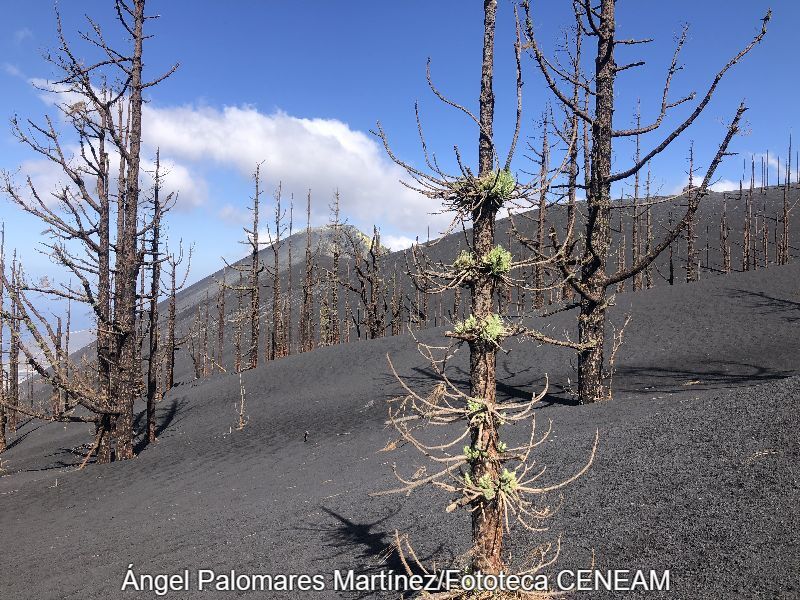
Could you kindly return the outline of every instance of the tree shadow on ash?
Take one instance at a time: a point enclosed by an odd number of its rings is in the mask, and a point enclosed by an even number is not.
[[[762,314],[771,315],[775,315],[781,317],[790,323],[800,322],[800,302],[794,301],[788,299],[771,296],[763,292],[759,292],[748,290],[739,289],[731,291],[734,296],[744,301],[750,307]]]
[[[91,448],[92,444],[90,441],[77,447],[69,448],[62,447],[55,451],[47,455],[47,458],[53,458],[54,462],[46,466],[42,467],[22,469],[23,472],[44,472],[74,467],[78,467],[83,461],[85,457],[85,453]]]
[[[542,376],[535,377],[532,381],[521,384],[509,384],[504,382],[503,378],[516,379],[533,368],[512,371],[504,365],[504,372],[497,382],[497,397],[500,402],[518,402],[528,400],[533,396],[541,392],[544,386],[544,380]],[[410,373],[401,373],[404,383],[413,391],[424,397],[429,393],[440,379],[433,369],[429,367],[413,367]],[[578,405],[577,399],[566,386],[555,382],[551,378],[546,395],[537,404],[537,408],[543,408],[554,405],[574,406]],[[448,379],[459,389],[467,393],[469,389],[469,373],[463,368],[459,366],[450,366],[448,370]],[[383,384],[380,388],[388,391],[383,395],[387,401],[406,394],[392,373],[386,373],[383,377]]]
[[[534,396],[539,394],[544,388],[544,379],[538,375],[532,382],[521,384],[506,384],[499,373],[496,389],[498,402],[519,402],[529,400]],[[539,408],[555,404],[573,406],[577,405],[576,399],[568,393],[565,387],[550,381],[547,392],[537,405]],[[453,367],[449,376],[451,382],[464,391],[469,389],[469,375],[464,369]],[[431,368],[414,368],[415,372],[421,374],[416,380],[429,383],[436,380],[436,376]],[[506,368],[504,377],[512,380],[533,369],[530,368],[513,372]]]
[[[620,392],[637,393],[677,393],[695,390],[701,391],[752,386],[789,377],[795,374],[793,371],[776,369],[741,362],[727,361],[702,360],[696,362],[694,368],[674,366],[653,367],[620,366],[615,375],[615,390]]]
[[[347,560],[353,558],[359,562],[354,570],[357,574],[368,574],[392,570],[396,573],[402,574],[406,573],[406,569],[394,545],[394,535],[380,526],[399,513],[399,506],[384,517],[372,522],[359,523],[325,506],[320,506],[321,510],[334,519],[333,523],[321,523],[315,526],[295,528],[317,533],[323,538],[325,547],[335,549],[329,558],[343,557]],[[428,555],[420,558],[424,564],[429,564],[433,555],[441,555],[446,549],[441,543],[436,549]],[[368,592],[355,597],[360,598],[372,597],[374,592]],[[409,563],[415,574],[423,572]]]
[[[13,448],[22,442],[32,433],[43,427],[45,423],[39,423],[24,433],[16,436],[14,440],[7,444],[6,451]],[[30,419],[18,425],[18,431],[24,427],[24,426],[33,421],[33,419]]]
[[[156,437],[158,437],[172,425],[180,422],[180,419],[176,420],[176,415],[187,405],[187,400],[184,398],[180,400],[174,398],[167,408],[160,408],[157,404],[156,413]],[[135,418],[133,427],[139,437],[134,447],[136,455],[148,446],[146,434],[146,410],[138,413]]]

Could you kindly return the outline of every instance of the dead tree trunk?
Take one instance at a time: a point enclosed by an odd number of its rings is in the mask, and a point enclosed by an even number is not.
[[[243,273],[239,272],[239,285],[236,289],[237,303],[237,309],[233,320],[234,326],[234,371],[239,374],[243,369],[243,361],[242,344],[245,315],[243,301],[245,290]]]
[[[288,248],[287,285],[285,302],[286,306],[284,322],[285,324],[285,339],[284,343],[287,355],[291,355],[293,347],[293,298],[294,294],[293,289],[293,279],[292,275],[293,269],[293,206],[294,200],[292,196],[292,201],[290,205],[289,213]]]
[[[493,141],[494,108],[493,75],[495,31],[497,0],[484,0],[484,33],[479,104],[480,133],[478,147],[478,177],[492,177],[494,152]],[[474,570],[489,574],[498,574],[503,568],[502,546],[504,529],[498,502],[487,502],[482,497],[475,502],[472,514],[472,557]],[[470,396],[481,399],[487,407],[494,407],[496,400],[496,345],[477,339],[469,342],[470,354]],[[471,475],[475,482],[484,477],[495,480],[499,477],[498,464],[493,458],[498,452],[497,423],[490,419],[484,426],[473,426],[471,433],[472,447],[484,450],[489,460],[477,460],[472,464]],[[473,251],[477,257],[487,256],[494,246],[495,220],[499,207],[493,199],[488,199],[474,208],[471,215],[473,223],[472,240]],[[472,313],[478,323],[485,323],[493,314],[495,279],[492,274],[483,272],[476,275],[470,286]]]
[[[0,225],[0,454],[6,449],[7,445],[6,436],[7,418],[5,405],[7,401],[6,394],[6,368],[4,358],[4,333],[6,320],[4,310],[4,306],[5,286],[4,281],[6,277],[5,268],[5,222]]]
[[[640,228],[639,200],[640,198],[640,171],[637,171],[634,176],[633,213],[631,227],[631,240],[632,264],[636,264],[639,260],[641,255]],[[633,276],[632,287],[633,291],[637,291],[642,289],[642,272],[638,272]],[[635,149],[634,162],[638,163],[641,157],[640,138],[640,134],[635,134]],[[641,129],[641,114],[640,101],[637,99],[636,120],[636,128]]]
[[[300,344],[302,352],[310,351],[314,345],[313,316],[313,265],[311,247],[311,227],[310,223],[311,213],[311,193],[309,189],[307,200],[307,215],[304,277],[303,282],[302,301],[299,326],[301,339]]]
[[[223,370],[224,358],[225,324],[226,319],[225,312],[226,274],[226,270],[224,267],[222,280],[219,284],[217,298],[217,336],[216,361],[219,368]]]
[[[625,233],[625,229],[623,217],[623,210],[618,210],[618,223],[619,235],[617,251],[617,270],[620,271],[624,270],[626,265],[626,261],[627,243]],[[625,290],[625,283],[624,280],[617,283],[616,289],[617,293],[623,293]],[[620,199],[621,204],[624,199]]]
[[[255,186],[255,193],[253,199],[253,223],[252,230],[248,232],[251,246],[250,287],[250,335],[249,358],[249,368],[256,368],[258,364],[259,344],[259,328],[260,294],[259,275],[263,269],[259,257],[259,210],[260,192],[259,188],[260,182],[260,165],[257,165],[254,176]]]
[[[166,261],[169,267],[170,286],[168,290],[167,338],[165,353],[166,362],[165,377],[166,392],[174,387],[175,358],[178,347],[176,336],[177,293],[186,285],[191,265],[192,246],[189,250],[187,264],[181,283],[179,285],[177,277],[178,268],[184,260],[183,246],[181,241],[177,255],[167,253]]]
[[[649,255],[652,249],[653,241],[653,231],[651,197],[651,174],[648,166],[648,171],[646,183],[645,201],[647,205],[646,210],[646,221],[645,226],[646,230],[645,249],[644,251],[645,255]],[[645,285],[646,289],[651,289],[654,284],[652,263],[646,267],[644,272],[645,278]]]
[[[330,304],[329,308],[330,330],[330,344],[340,344],[340,315],[339,296],[338,292],[340,276],[341,242],[340,201],[338,189],[334,196],[334,202],[331,208],[331,227],[333,231],[332,250],[332,270],[329,274]]]
[[[610,275],[606,272],[611,241],[611,185],[634,176],[655,156],[662,152],[689,127],[706,108],[724,75],[764,38],[770,14],[765,19],[761,32],[720,70],[689,116],[630,168],[612,174],[613,139],[650,133],[661,126],[667,112],[676,106],[694,99],[694,95],[673,102],[669,102],[669,91],[673,76],[678,70],[678,56],[686,38],[686,30],[681,36],[665,81],[659,115],[652,124],[627,130],[615,130],[612,125],[615,106],[615,81],[618,73],[643,65],[642,61],[617,66],[615,59],[616,46],[637,43],[631,40],[618,40],[616,36],[616,0],[602,0],[597,8],[587,1],[572,3],[579,27],[597,40],[593,77],[582,77],[581,82],[591,81],[595,102],[592,114],[568,97],[560,88],[558,81],[569,78],[542,54],[534,35],[529,2],[522,2],[526,12],[527,44],[550,90],[567,109],[576,113],[591,127],[591,158],[587,176],[586,227],[582,253],[577,271],[572,277],[570,260],[561,260],[562,268],[581,299],[578,321],[578,392],[580,402],[585,403],[609,398],[604,361],[606,312],[611,299],[607,296],[607,288],[635,275],[652,263],[656,256],[670,245],[696,212],[696,201],[690,201],[684,217],[677,222],[680,229],[671,231],[650,253],[628,268]],[[717,154],[711,164],[702,185],[694,198],[703,196],[718,165],[724,155],[745,109],[741,105]]]
[[[274,359],[287,355],[284,348],[283,315],[282,296],[281,292],[282,286],[280,275],[280,258],[279,253],[281,244],[282,230],[281,187],[279,183],[275,196],[275,234],[269,241],[273,252],[272,285],[273,289],[272,306],[272,334],[270,344],[270,358]]]
[[[686,230],[686,240],[687,246],[686,257],[686,281],[690,283],[698,281],[698,255],[696,247],[697,236],[696,231],[695,216],[687,221]],[[687,191],[687,199],[690,204],[693,201],[691,196],[695,193],[694,188],[694,162],[693,143],[690,144],[689,163],[689,181]]]
[[[548,186],[544,182],[548,181],[549,163],[548,118],[546,111],[543,116],[542,125],[543,130],[542,137],[542,149],[539,157],[540,163],[540,173],[539,178],[542,183],[539,198],[537,221],[537,252],[540,256],[534,265],[534,309],[541,309],[544,305],[544,266],[541,257],[544,253],[546,241],[546,218]]]
[[[727,199],[723,196],[723,204],[720,227],[720,249],[722,257],[722,269],[725,274],[730,273],[732,268],[731,259],[731,249],[729,241],[730,229],[728,222],[727,211]]]
[[[12,260],[10,290],[11,294],[9,326],[10,334],[9,357],[9,383],[8,406],[8,426],[11,433],[16,433],[19,415],[17,409],[20,403],[19,377],[20,331],[20,318],[18,301],[20,284],[19,279],[19,269],[15,250]]]
[[[115,425],[116,459],[120,460],[134,457],[133,440],[133,407],[136,391],[136,382],[141,370],[136,361],[136,322],[137,314],[136,285],[142,258],[137,255],[140,159],[142,134],[142,92],[144,88],[142,77],[142,51],[144,38],[145,0],[134,0],[132,16],[133,21],[132,34],[134,47],[128,74],[130,78],[130,98],[128,107],[130,118],[130,124],[125,162],[126,173],[124,197],[118,201],[118,210],[121,214],[121,227],[118,227],[116,246],[114,318],[116,334],[114,376],[116,383],[116,401],[118,414]]]
[[[157,378],[159,347],[159,323],[158,300],[160,296],[161,266],[162,261],[160,247],[162,202],[160,196],[161,181],[160,162],[160,151],[156,151],[156,166],[154,179],[152,235],[150,249],[150,255],[152,263],[150,275],[151,279],[148,316],[149,328],[149,346],[147,366],[147,403],[146,414],[148,443],[156,442],[155,404],[158,394],[158,385]]]

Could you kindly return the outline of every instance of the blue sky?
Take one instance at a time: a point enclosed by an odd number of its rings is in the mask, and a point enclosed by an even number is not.
[[[172,169],[170,185],[180,192],[179,206],[171,216],[169,238],[196,243],[193,280],[221,267],[220,257],[240,254],[241,227],[252,188],[250,173],[264,159],[264,186],[271,191],[282,181],[286,201],[293,193],[302,215],[307,188],[312,187],[315,225],[324,222],[334,189],[340,189],[344,217],[365,230],[374,222],[382,228],[385,240],[396,247],[443,226],[442,218],[425,214],[438,208],[397,184],[399,174],[369,132],[380,119],[398,155],[415,164],[422,165],[412,106],[419,99],[428,141],[444,165],[453,167],[453,144],[474,164],[476,129],[462,115],[436,101],[425,83],[425,61],[431,56],[434,81],[450,97],[470,107],[476,107],[481,52],[482,2],[458,0],[408,0],[404,2],[257,1],[149,0],[149,11],[162,15],[149,29],[156,37],[145,47],[147,72],[153,76],[178,61],[182,65],[174,76],[151,91],[145,115],[146,152],[151,160],[157,145]],[[742,98],[749,104],[747,135],[736,140],[734,149],[748,156],[752,153],[784,154],[790,131],[800,147],[798,124],[797,32],[800,28],[800,4],[794,0],[619,1],[618,27],[624,37],[655,37],[651,47],[619,50],[617,62],[646,58],[647,66],[620,76],[616,124],[631,123],[637,97],[642,99],[644,121],[655,112],[677,32],[684,21],[692,25],[672,98],[705,89],[716,71],[755,34],[769,5],[775,14],[766,40],[726,78],[704,116],[652,167],[659,189],[669,193],[685,183],[687,145],[694,139],[698,163],[707,164]],[[15,2],[0,24],[0,116],[4,122],[14,114],[39,119],[51,109],[29,82],[54,75],[40,54],[55,45],[55,22],[52,2]],[[514,114],[513,3],[501,0],[497,36],[496,82],[498,143],[504,149],[511,135]],[[6,222],[8,246],[18,248],[32,274],[51,272],[47,259],[34,251],[40,226],[0,198],[0,218]],[[0,169],[36,174],[43,187],[53,186],[55,176],[11,136],[9,125],[0,125]],[[552,51],[570,22],[569,1],[533,2],[534,21],[543,47]],[[111,1],[61,2],[65,30],[73,41],[77,29],[86,29],[86,11],[114,35]],[[525,135],[536,145],[536,123],[550,98],[531,60],[525,60]],[[739,181],[742,159],[732,158],[719,171],[723,186]],[[620,145],[615,160],[622,167],[633,150]],[[515,168],[535,170],[519,151]],[[645,149],[661,140],[658,132],[643,139]],[[677,110],[674,120],[687,114],[686,108]]]

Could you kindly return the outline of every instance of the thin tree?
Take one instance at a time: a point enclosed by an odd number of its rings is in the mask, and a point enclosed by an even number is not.
[[[162,218],[169,207],[171,195],[164,199],[160,197],[163,176],[161,170],[159,149],[156,154],[152,206],[151,237],[149,250],[150,260],[150,280],[148,320],[148,348],[147,371],[146,402],[147,439],[150,444],[156,440],[155,405],[159,395],[157,378],[159,354],[159,320],[158,301],[161,294],[161,266],[164,259],[161,254],[160,243]]]
[[[646,256],[651,252],[653,245],[653,229],[651,195],[651,173],[648,165],[648,170],[646,182],[645,200],[646,204],[645,225],[645,243],[644,252]],[[652,263],[644,269],[645,281],[645,289],[651,289],[654,284]]]
[[[185,286],[190,272],[193,246],[189,248],[188,255],[184,256],[182,240],[178,244],[178,254],[171,253],[166,249],[166,263],[168,267],[169,286],[166,291],[168,295],[167,328],[165,354],[165,394],[175,386],[175,362],[176,354],[180,344],[176,336],[177,293]],[[182,278],[179,283],[178,270],[185,258],[187,262]]]
[[[237,301],[237,306],[232,320],[234,327],[234,372],[239,373],[243,370],[243,363],[242,344],[244,324],[247,315],[244,306],[244,296],[246,288],[244,284],[244,274],[239,271],[239,285],[235,289]]]
[[[722,269],[725,274],[730,273],[732,268],[731,259],[731,248],[729,240],[730,232],[730,227],[728,222],[727,207],[727,199],[724,195],[720,225],[720,250],[722,257]]]
[[[536,195],[540,187],[518,184],[510,170],[519,132],[522,105],[521,46],[518,26],[515,48],[517,63],[517,119],[511,146],[504,163],[500,163],[494,141],[494,58],[497,0],[485,0],[482,64],[478,115],[442,95],[433,84],[428,67],[428,83],[437,97],[466,114],[478,127],[478,173],[465,166],[457,149],[460,176],[447,175],[429,155],[417,112],[418,126],[428,173],[414,167],[396,157],[379,122],[376,131],[391,159],[406,170],[415,183],[407,185],[433,199],[440,200],[454,215],[453,226],[473,225],[468,247],[451,263],[434,263],[427,259],[417,243],[411,248],[416,287],[435,294],[463,286],[469,290],[471,314],[446,333],[456,344],[469,346],[470,382],[468,394],[452,383],[446,372],[446,358],[435,358],[433,346],[419,344],[440,380],[429,395],[421,395],[410,389],[391,366],[407,395],[397,410],[390,410],[390,420],[403,439],[432,459],[439,466],[434,474],[412,479],[397,475],[403,485],[396,491],[409,492],[429,483],[454,495],[447,511],[468,507],[472,520],[471,568],[492,575],[504,570],[503,539],[506,526],[514,519],[531,529],[542,515],[531,500],[543,491],[537,487],[528,460],[535,442],[511,450],[498,438],[501,423],[531,420],[531,402],[499,403],[497,397],[496,355],[504,338],[525,330],[507,323],[495,310],[499,282],[515,283],[507,276],[513,269],[532,268],[535,258],[514,262],[509,251],[495,244],[495,220],[502,205]],[[466,420],[466,429],[454,439],[438,445],[422,442],[408,422],[417,418],[434,425],[447,425]],[[459,455],[451,449],[462,442],[469,443]],[[395,544],[401,548],[404,542],[398,535]],[[530,569],[535,572],[547,561]]]
[[[311,192],[309,189],[307,197],[307,210],[306,239],[304,267],[304,276],[302,290],[302,301],[299,320],[300,338],[300,348],[301,352],[306,352],[312,350],[314,345],[313,304],[313,287],[314,267],[311,246]]]
[[[332,265],[331,270],[328,274],[330,294],[330,344],[338,344],[341,342],[340,337],[340,307],[338,290],[339,286],[340,274],[341,244],[340,199],[338,188],[334,194],[334,199],[330,209],[330,228],[332,232]]]
[[[547,241],[546,230],[547,195],[549,190],[547,185],[542,185],[539,195],[539,201],[537,219],[537,233],[536,250],[539,254],[544,253]],[[542,150],[539,154],[540,170],[540,181],[545,182],[548,178],[550,167],[550,151],[548,139],[548,116],[545,111],[542,121]],[[534,309],[541,309],[544,305],[544,292],[545,288],[544,277],[544,266],[541,261],[537,261],[534,267],[533,285],[534,289]]]
[[[256,167],[253,176],[255,190],[252,199],[252,205],[249,210],[252,214],[252,228],[243,227],[246,239],[241,243],[249,247],[250,262],[249,266],[244,262],[231,265],[225,261],[225,265],[240,273],[249,275],[246,285],[246,289],[236,289],[239,291],[248,293],[250,302],[249,309],[250,336],[248,352],[248,369],[256,368],[258,364],[260,333],[260,286],[259,281],[260,275],[264,268],[259,255],[261,244],[259,240],[259,208],[261,192],[260,168],[262,163],[258,163]]]
[[[225,309],[226,275],[227,276],[226,268],[223,268],[222,280],[218,283],[217,302],[217,315],[216,324],[217,336],[216,361],[218,368],[223,369],[224,357],[225,327],[226,318]]]
[[[6,321],[4,310],[5,292],[5,287],[4,283],[5,279],[5,222],[0,225],[0,275],[0,314],[0,452],[2,452],[7,448],[6,433],[7,420],[6,405],[6,368],[4,358],[4,333]]]
[[[282,289],[280,256],[281,242],[284,231],[283,220],[284,215],[281,208],[282,188],[280,182],[275,194],[274,233],[268,229],[268,242],[273,254],[273,265],[271,270],[273,291],[272,298],[272,332],[269,347],[269,360],[282,357],[289,354],[285,347],[284,314],[282,296]]]
[[[690,283],[697,281],[699,276],[698,259],[698,252],[696,246],[697,237],[695,229],[696,229],[695,214],[686,220],[686,241],[687,245],[686,254],[686,281]],[[686,190],[687,199],[690,204],[693,202],[692,195],[695,193],[694,188],[694,144],[692,141],[689,148],[689,159],[688,186]]]
[[[9,357],[9,372],[8,376],[9,386],[7,402],[8,418],[8,426],[11,433],[16,433],[18,423],[20,399],[19,380],[20,328],[20,308],[19,304],[20,282],[20,272],[17,262],[16,251],[14,251],[11,268],[11,281],[6,283],[10,296],[10,313],[6,319],[9,325],[10,334]]]
[[[289,218],[287,243],[288,247],[287,268],[287,282],[285,298],[284,337],[284,344],[286,355],[291,355],[293,346],[293,309],[292,311],[294,293],[293,290],[293,246],[294,242],[293,235],[293,212],[294,198],[292,195],[292,199],[289,209]]]
[[[373,227],[373,234],[366,246],[361,234],[348,230],[343,232],[349,243],[349,249],[353,257],[352,264],[356,282],[340,279],[338,284],[343,286],[358,297],[361,310],[357,311],[359,315],[363,313],[356,324],[359,339],[362,325],[369,340],[384,336],[387,328],[386,318],[389,308],[388,293],[382,268],[382,258],[387,250],[380,245],[380,233],[377,227]],[[332,308],[327,307],[327,319],[338,319]],[[418,315],[424,315],[417,301]]]
[[[631,225],[631,241],[632,265],[638,262],[642,252],[640,236],[640,213],[639,209],[640,191],[640,181],[641,171],[637,170],[634,176],[633,213]],[[633,275],[632,288],[634,292],[642,289],[642,279],[643,273],[640,271]],[[641,157],[641,134],[635,136],[635,146],[634,163],[638,163]],[[636,128],[641,130],[641,111],[640,100],[637,98],[636,119]]]

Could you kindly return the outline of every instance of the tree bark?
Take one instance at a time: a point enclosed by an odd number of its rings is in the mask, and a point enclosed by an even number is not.
[[[578,353],[579,400],[583,403],[589,403],[608,398],[609,391],[605,385],[603,367],[607,301],[606,294],[606,263],[611,240],[610,231],[610,207],[612,140],[614,100],[614,85],[616,74],[616,65],[614,57],[615,15],[615,1],[603,0],[597,40],[597,58],[595,62],[595,74],[596,88],[594,121],[592,128],[591,174],[587,200],[586,244],[580,278],[590,296],[581,298],[578,325],[579,343],[589,345]]]
[[[116,459],[121,460],[134,458],[133,406],[136,390],[136,379],[141,371],[136,361],[136,328],[137,310],[136,287],[141,261],[137,252],[140,158],[142,134],[142,58],[144,14],[145,0],[134,0],[133,13],[133,36],[134,48],[130,69],[130,97],[129,112],[131,121],[126,160],[126,187],[124,196],[119,208],[122,212],[122,227],[118,231],[117,244],[115,286],[115,320],[117,328],[117,361],[115,367],[117,384],[116,401],[119,412],[115,425]]]
[[[149,348],[147,366],[147,407],[146,411],[147,429],[147,439],[150,444],[156,440],[155,406],[157,394],[157,361],[159,349],[158,328],[158,300],[160,293],[161,264],[160,255],[160,221],[161,217],[160,190],[160,151],[156,152],[156,160],[155,183],[153,201],[153,226],[150,253],[152,264],[151,271],[150,300],[148,317],[149,325]]]
[[[493,81],[494,42],[497,0],[484,0],[484,34],[479,109],[480,129],[478,150],[479,176],[491,176],[494,156],[493,137],[494,104]],[[472,559],[474,569],[486,574],[498,574],[503,568],[502,549],[503,533],[502,512],[496,500],[478,498],[472,513]],[[469,341],[470,355],[470,392],[472,397],[481,399],[489,408],[496,404],[496,347],[482,340]],[[472,466],[472,478],[476,481],[487,475],[493,482],[499,478],[499,467],[496,461],[498,437],[496,423],[491,418],[483,427],[471,426],[472,446],[486,451],[486,458],[475,461]],[[481,202],[473,211],[473,250],[479,258],[490,252],[494,244],[495,222],[498,206],[491,202]],[[480,272],[475,277],[471,286],[472,315],[481,323],[493,313],[495,280],[490,273]]]

